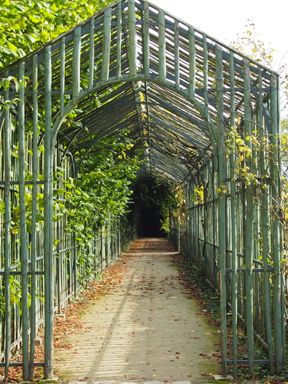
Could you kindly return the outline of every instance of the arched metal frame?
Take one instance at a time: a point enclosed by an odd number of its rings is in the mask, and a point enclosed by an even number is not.
[[[140,0],[119,0],[98,14],[2,72],[1,77],[16,76],[20,79],[29,78],[26,85],[21,84],[18,95],[13,83],[1,94],[6,101],[18,96],[17,108],[3,109],[1,119],[3,147],[1,184],[4,188],[5,212],[5,240],[0,244],[4,246],[5,264],[0,273],[5,277],[6,311],[6,335],[5,368],[9,366],[11,315],[9,289],[9,278],[11,274],[11,186],[19,184],[20,216],[20,239],[23,313],[22,326],[23,354],[24,380],[28,374],[28,328],[35,329],[35,316],[28,322],[28,275],[35,276],[37,191],[39,185],[37,152],[39,126],[44,138],[44,240],[43,244],[45,284],[45,377],[53,376],[53,222],[53,183],[55,148],[58,140],[63,147],[64,156],[70,151],[72,156],[80,147],[90,151],[91,142],[110,134],[124,125],[130,129],[132,137],[148,150],[144,154],[145,164],[139,173],[154,171],[187,185],[186,253],[206,253],[210,245],[214,284],[219,284],[221,295],[222,373],[226,375],[227,363],[233,363],[233,373],[237,375],[237,331],[239,291],[238,283],[239,275],[245,271],[246,309],[244,314],[247,325],[249,372],[253,374],[254,355],[255,312],[253,308],[254,284],[253,279],[257,272],[263,276],[266,299],[270,302],[271,288],[268,277],[273,275],[274,348],[272,344],[271,311],[269,304],[265,306],[266,326],[265,331],[270,363],[279,373],[285,360],[285,322],[283,318],[284,289],[280,267],[281,253],[279,216],[271,214],[268,209],[270,198],[263,192],[258,228],[255,223],[255,210],[252,185],[243,192],[242,200],[244,227],[241,240],[239,240],[240,217],[236,207],[241,199],[233,181],[233,155],[227,162],[225,136],[227,131],[240,117],[244,124],[243,128],[248,135],[257,127],[259,134],[268,138],[275,144],[280,131],[279,94],[279,80],[277,74],[159,9],[148,2]],[[275,152],[273,161],[268,163],[264,156],[258,160],[260,179],[268,169],[272,180],[270,190],[272,198],[276,202],[280,195],[279,166],[279,154]],[[232,306],[233,326],[233,361],[227,361],[227,301]],[[32,184],[32,219],[31,242],[26,231],[25,188]],[[16,140],[19,144],[19,161],[15,179],[10,180],[13,167],[11,142],[12,122],[16,128]],[[27,131],[31,131],[33,154],[31,159],[33,179],[30,183],[26,181]],[[204,194],[204,205],[195,205],[191,196],[197,181],[198,185],[206,183],[207,189]],[[67,124],[67,115],[77,108],[75,120],[87,127],[88,133],[78,127],[73,129]],[[261,231],[261,251],[256,249],[255,227]],[[216,190],[219,185],[227,185],[230,195],[217,194]],[[30,267],[28,272],[28,240],[31,244]],[[260,255],[263,259],[262,268],[255,268]],[[31,291],[35,301],[35,280],[31,279],[32,285]],[[240,268],[239,253],[244,260],[245,268]],[[267,264],[268,253],[272,260],[273,267]],[[232,284],[226,282],[229,272],[232,277]],[[203,232],[200,223],[202,218],[204,223]],[[227,286],[231,291],[227,298]]]

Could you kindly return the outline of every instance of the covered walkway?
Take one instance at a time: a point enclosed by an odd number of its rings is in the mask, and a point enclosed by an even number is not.
[[[142,222],[158,216],[158,211],[147,203],[155,200],[153,185],[173,185],[169,192],[180,201],[176,213],[167,208],[167,232],[190,261],[201,267],[210,283],[220,292],[221,326],[221,369],[224,376],[232,364],[235,379],[239,365],[246,364],[251,378],[259,364],[269,366],[272,372],[280,373],[286,362],[285,282],[283,276],[281,218],[281,170],[279,77],[277,73],[160,9],[145,0],[118,0],[94,16],[0,72],[3,86],[0,90],[0,220],[2,224],[0,240],[0,280],[1,296],[0,331],[0,365],[4,368],[6,378],[12,364],[11,351],[21,344],[24,360],[16,363],[23,368],[23,380],[32,379],[35,366],[44,367],[45,378],[53,377],[53,318],[78,291],[87,272],[95,274],[121,253],[124,243],[150,231]],[[101,206],[98,199],[103,185],[97,179],[101,139],[108,141],[105,159],[114,151],[113,139],[122,134],[131,140],[114,158],[131,159],[140,151],[141,162],[135,176],[140,198],[131,210],[130,228],[126,225],[125,209],[105,212],[105,217],[95,220]],[[160,326],[150,329],[148,315],[145,311],[145,328],[126,338],[127,345],[137,336],[145,358],[150,347],[140,340],[142,332],[152,332],[155,342],[160,343]],[[92,198],[82,209],[84,192],[75,202],[69,203],[69,195],[77,196],[75,185],[88,172]],[[43,361],[35,363],[34,353],[37,330],[45,324],[45,352]],[[102,376],[113,353],[103,348],[97,365]],[[232,319],[233,353],[228,359],[227,350],[230,337],[227,333],[227,319]],[[244,324],[247,353],[240,355],[239,329]],[[151,302],[148,290],[142,298],[144,306],[159,308],[155,296]],[[130,184],[124,171],[119,182],[113,169],[103,175],[115,179],[117,183]],[[193,317],[193,310],[188,306],[179,321],[185,330],[185,318]],[[126,301],[122,312],[115,312],[125,328]],[[133,319],[137,319],[138,301],[131,301]],[[141,294],[132,279],[128,286],[132,294]],[[175,299],[171,296],[164,301],[172,305],[163,309],[167,316]],[[162,254],[155,258],[154,269],[162,264]],[[115,370],[124,357],[115,353]],[[179,323],[171,320],[164,332],[173,334],[169,325]],[[143,192],[152,186],[153,194],[145,197]],[[140,271],[134,274],[138,280],[144,279]],[[87,213],[80,226],[77,220]],[[130,352],[126,350],[125,358],[131,359]],[[109,341],[118,344],[116,336]],[[134,259],[142,266],[141,257]],[[175,365],[186,361],[178,358]],[[76,236],[84,241],[83,247]],[[76,204],[78,211],[72,216]]]
[[[120,276],[120,284],[110,286],[108,293],[101,297],[97,296],[85,306],[80,321],[82,326],[78,332],[65,336],[63,342],[55,350],[55,371],[59,379],[93,381],[127,381],[142,382],[151,380],[168,381],[186,381],[203,380],[203,374],[218,374],[221,367],[217,360],[220,348],[216,329],[209,326],[195,301],[179,281],[179,274],[174,262],[179,255],[166,239],[152,238],[135,241],[131,250],[122,257],[120,263],[124,263],[125,271]],[[69,350],[64,346],[69,345]]]

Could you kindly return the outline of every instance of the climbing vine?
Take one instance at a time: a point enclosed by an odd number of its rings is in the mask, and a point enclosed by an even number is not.
[[[78,263],[86,268],[85,275],[92,273],[91,267],[95,257],[90,251],[95,235],[105,223],[106,219],[111,215],[118,216],[122,216],[126,213],[128,205],[131,199],[132,190],[131,187],[132,180],[136,177],[136,172],[139,168],[139,158],[140,152],[137,151],[132,153],[131,149],[134,145],[134,141],[128,138],[128,131],[124,131],[119,134],[112,137],[103,139],[96,144],[82,162],[80,172],[76,178],[63,181],[66,187],[65,197],[66,201],[65,207],[68,219],[65,229],[66,233],[75,233],[76,241],[78,248]],[[82,160],[85,150],[77,153],[78,162]]]

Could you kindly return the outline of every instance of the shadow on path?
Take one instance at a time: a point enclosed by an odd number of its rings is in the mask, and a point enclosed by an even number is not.
[[[56,351],[54,365],[60,377],[71,380],[100,381],[132,381],[141,382],[149,380],[166,381],[190,381],[202,379],[201,374],[217,373],[220,369],[216,359],[215,332],[198,313],[198,309],[193,299],[189,298],[185,289],[179,282],[178,272],[172,261],[177,254],[172,246],[164,239],[140,239],[135,242],[125,257],[127,270],[120,283],[111,289],[104,297],[89,304],[85,314],[81,320],[85,328],[85,333],[69,335],[69,341],[74,347],[68,352],[61,350]]]

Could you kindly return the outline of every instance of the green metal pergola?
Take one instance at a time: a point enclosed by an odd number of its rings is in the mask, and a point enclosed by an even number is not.
[[[281,233],[278,204],[281,195],[279,151],[274,151],[271,159],[264,149],[257,157],[255,165],[249,158],[246,165],[254,167],[260,184],[267,187],[261,190],[260,204],[255,204],[256,190],[253,185],[246,186],[234,177],[235,155],[227,156],[226,136],[231,127],[238,127],[241,135],[264,137],[275,147],[280,131],[279,77],[276,73],[144,0],[122,0],[114,3],[83,23],[2,71],[1,78],[14,77],[25,80],[18,91],[13,80],[7,89],[1,91],[2,100],[11,101],[8,108],[1,107],[0,126],[1,130],[0,187],[1,198],[5,203],[1,241],[1,289],[5,296],[5,310],[0,319],[2,366],[9,372],[11,348],[22,342],[24,380],[33,377],[33,366],[44,365],[46,378],[53,377],[53,313],[77,288],[77,251],[74,240],[65,236],[63,222],[53,223],[53,191],[65,177],[77,177],[81,164],[75,162],[75,153],[85,149],[84,160],[98,140],[127,128],[136,144],[133,149],[143,148],[143,163],[138,174],[139,178],[155,173],[185,186],[187,193],[186,221],[181,228],[184,252],[194,261],[204,260],[207,277],[220,292],[221,300],[222,374],[226,374],[228,364],[232,364],[235,378],[237,374],[237,364],[248,364],[252,376],[254,364],[268,364],[279,374],[285,362],[285,299],[281,257]],[[45,320],[45,362],[34,362],[34,339],[41,320]],[[242,321],[247,334],[248,359],[239,360],[237,354],[237,330]],[[21,280],[22,314],[12,302],[9,281],[12,277]],[[44,193],[44,237],[37,230],[37,193]],[[231,311],[233,326],[233,357],[227,358],[227,318]],[[11,211],[19,201],[20,231],[14,234],[11,228]],[[193,198],[194,188],[200,185],[204,187],[204,202],[196,204]],[[266,353],[266,359],[257,359],[254,349],[255,340],[260,340]],[[53,184],[53,174],[60,163],[66,171],[57,185]],[[69,249],[73,257],[64,267],[72,276],[67,280],[61,266],[66,262],[61,255]],[[31,211],[32,225],[27,229],[27,194],[32,196]],[[36,293],[43,292],[45,303],[43,308]],[[67,118],[73,113],[75,124],[68,124]],[[216,192],[223,185],[228,189],[226,194]],[[28,309],[28,290],[32,298],[32,306]],[[61,240],[55,252],[54,238]],[[103,241],[99,246],[102,252],[105,247]],[[57,292],[58,304],[53,299]]]

